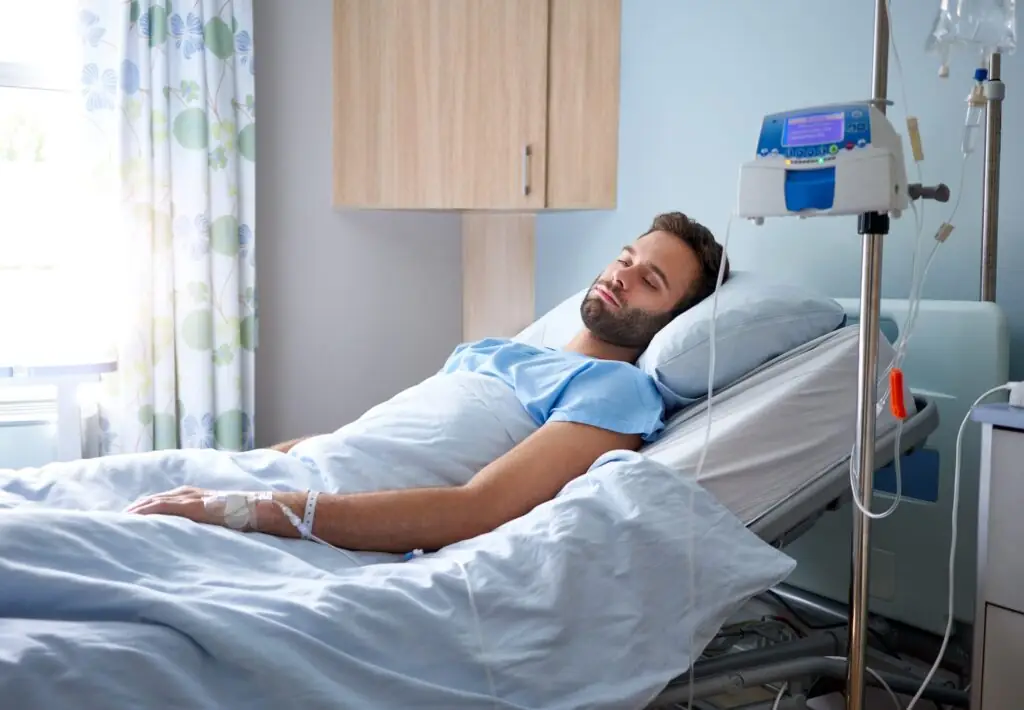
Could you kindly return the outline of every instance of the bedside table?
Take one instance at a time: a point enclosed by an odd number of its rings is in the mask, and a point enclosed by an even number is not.
[[[979,487],[977,596],[974,629],[971,704],[972,710],[1001,710],[1020,706],[1024,695],[1024,409],[1000,403],[980,406],[972,410],[971,418],[982,425],[980,481]]]

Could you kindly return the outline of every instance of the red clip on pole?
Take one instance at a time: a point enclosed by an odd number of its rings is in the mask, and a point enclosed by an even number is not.
[[[897,368],[893,368],[890,372],[890,408],[894,417],[900,420],[904,420],[907,415],[904,398],[903,375],[902,371]]]

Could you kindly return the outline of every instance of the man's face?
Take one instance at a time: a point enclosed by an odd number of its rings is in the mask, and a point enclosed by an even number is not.
[[[637,349],[644,349],[657,332],[672,320],[675,308],[688,293],[700,274],[700,266],[696,255],[682,239],[671,233],[656,231],[643,236],[624,248],[617,258],[595,279],[581,306],[581,315],[585,326],[598,338],[613,345]]]

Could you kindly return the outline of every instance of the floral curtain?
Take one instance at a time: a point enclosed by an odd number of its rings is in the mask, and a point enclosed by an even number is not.
[[[96,317],[115,319],[117,371],[106,378],[86,439],[92,453],[102,454],[196,447],[242,450],[253,448],[254,352],[257,326],[254,251],[255,121],[253,23],[252,0],[79,0],[79,32],[81,40],[81,88],[85,151],[93,180],[108,184],[110,228],[116,236],[108,244],[115,290],[111,311]]]

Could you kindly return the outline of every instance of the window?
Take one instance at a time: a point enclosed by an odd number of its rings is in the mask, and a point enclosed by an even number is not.
[[[103,271],[106,254],[98,240],[102,235],[100,210],[96,210],[98,182],[88,180],[80,146],[81,95],[78,89],[81,41],[75,31],[77,0],[0,0],[0,231],[0,366],[93,358],[108,345],[100,331],[105,327],[101,300],[110,280]]]

